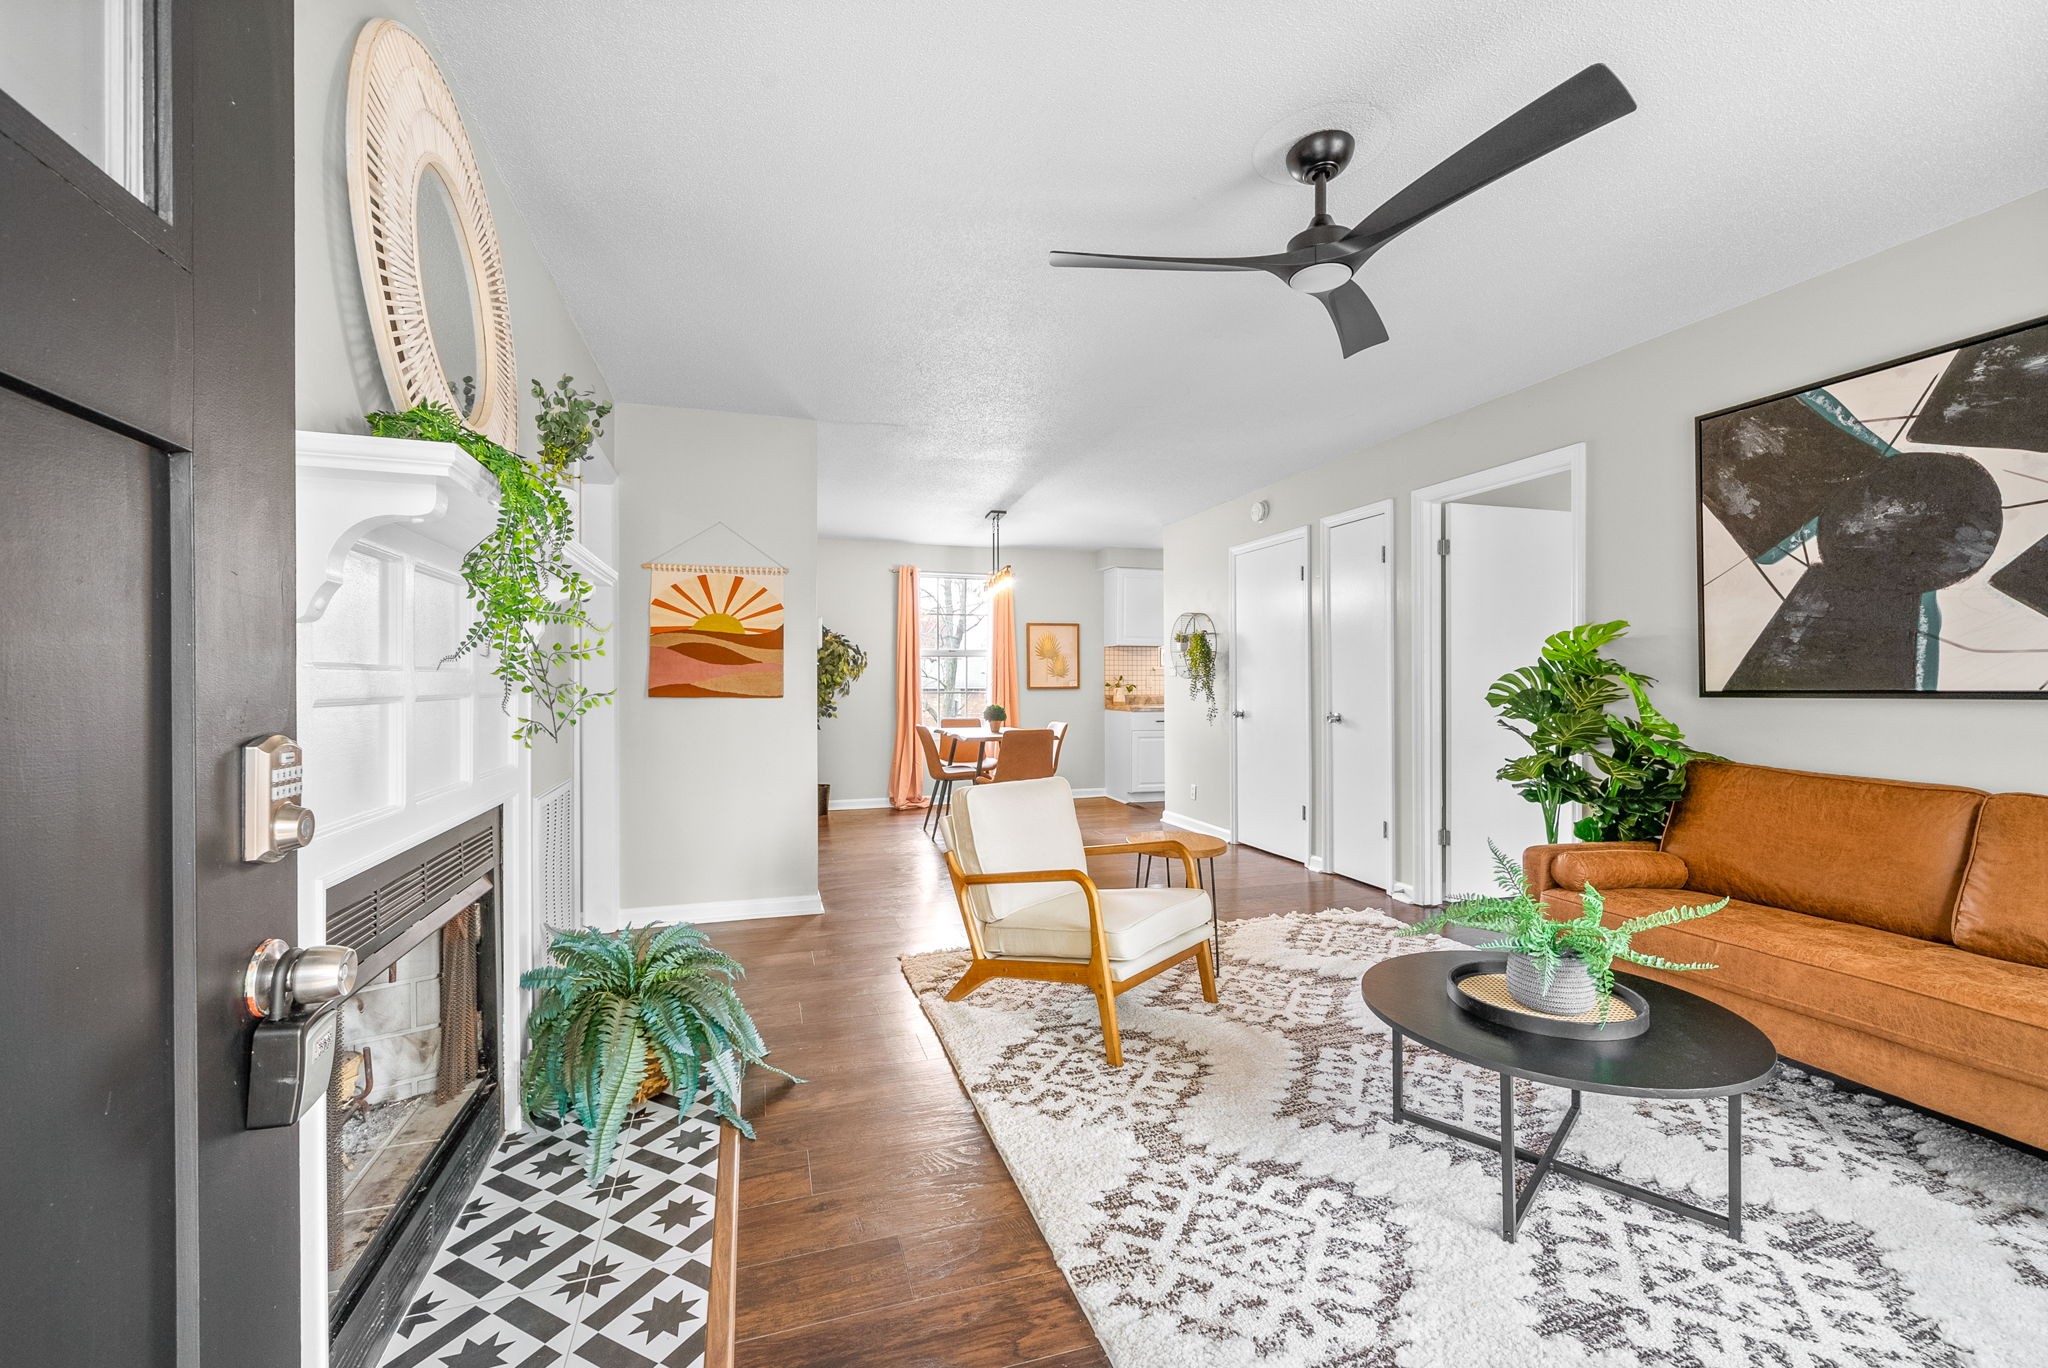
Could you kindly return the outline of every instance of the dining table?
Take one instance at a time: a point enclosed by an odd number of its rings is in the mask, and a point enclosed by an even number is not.
[[[1001,742],[1001,729],[984,725],[975,727],[941,726],[934,728],[935,733],[946,741],[945,757],[950,763],[957,759],[960,745],[971,744],[974,748],[974,764],[978,770],[982,765],[984,754],[989,746]]]

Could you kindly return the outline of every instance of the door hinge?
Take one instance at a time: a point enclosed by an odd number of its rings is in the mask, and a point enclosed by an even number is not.
[[[1383,821],[1383,838],[1390,838],[1390,821]]]
[[[1302,820],[1306,820],[1308,815],[1306,805],[1302,805],[1300,811]]]
[[[1380,563],[1386,564],[1388,556],[1388,548],[1383,544],[1379,549],[1379,555]]]
[[[1304,582],[1306,578],[1306,567],[1304,565],[1298,567],[1299,579]]]
[[[1441,828],[1438,833],[1438,843],[1440,847],[1448,848],[1451,842],[1451,836],[1448,828]]]
[[[1441,557],[1449,556],[1450,550],[1450,541],[1447,536],[1438,540],[1437,547],[1437,554]]]

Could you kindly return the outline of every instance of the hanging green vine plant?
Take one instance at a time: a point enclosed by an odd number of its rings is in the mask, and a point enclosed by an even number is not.
[[[366,416],[373,435],[455,443],[496,477],[500,493],[497,527],[465,555],[461,569],[477,618],[443,664],[482,649],[490,654],[493,674],[502,682],[504,711],[518,719],[514,693],[532,703],[513,728],[513,737],[529,747],[537,735],[554,739],[589,711],[612,700],[611,692],[595,693],[573,678],[574,664],[604,655],[603,640],[585,607],[593,588],[568,560],[567,550],[574,538],[573,516],[555,477],[465,426],[446,404],[426,402],[399,413],[377,412]]]
[[[1176,620],[1172,631],[1175,653],[1175,673],[1189,682],[1191,699],[1207,705],[1207,720],[1214,724],[1219,711],[1216,695],[1217,661],[1215,647],[1216,634],[1213,622],[1205,613],[1188,613]]]

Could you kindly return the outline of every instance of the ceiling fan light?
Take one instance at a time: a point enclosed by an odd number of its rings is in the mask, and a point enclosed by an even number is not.
[[[1289,287],[1299,293],[1320,294],[1339,288],[1352,278],[1352,268],[1344,263],[1333,261],[1311,263],[1298,269],[1288,280]]]

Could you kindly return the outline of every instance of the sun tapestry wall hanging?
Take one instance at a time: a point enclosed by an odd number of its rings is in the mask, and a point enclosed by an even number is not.
[[[1701,690],[1708,695],[1844,695],[2048,697],[2048,320],[2039,320],[1699,419]]]
[[[713,698],[781,698],[783,694],[785,568],[720,523],[642,566],[650,571],[648,693],[650,697]],[[712,557],[710,543],[720,531],[747,554]]]

